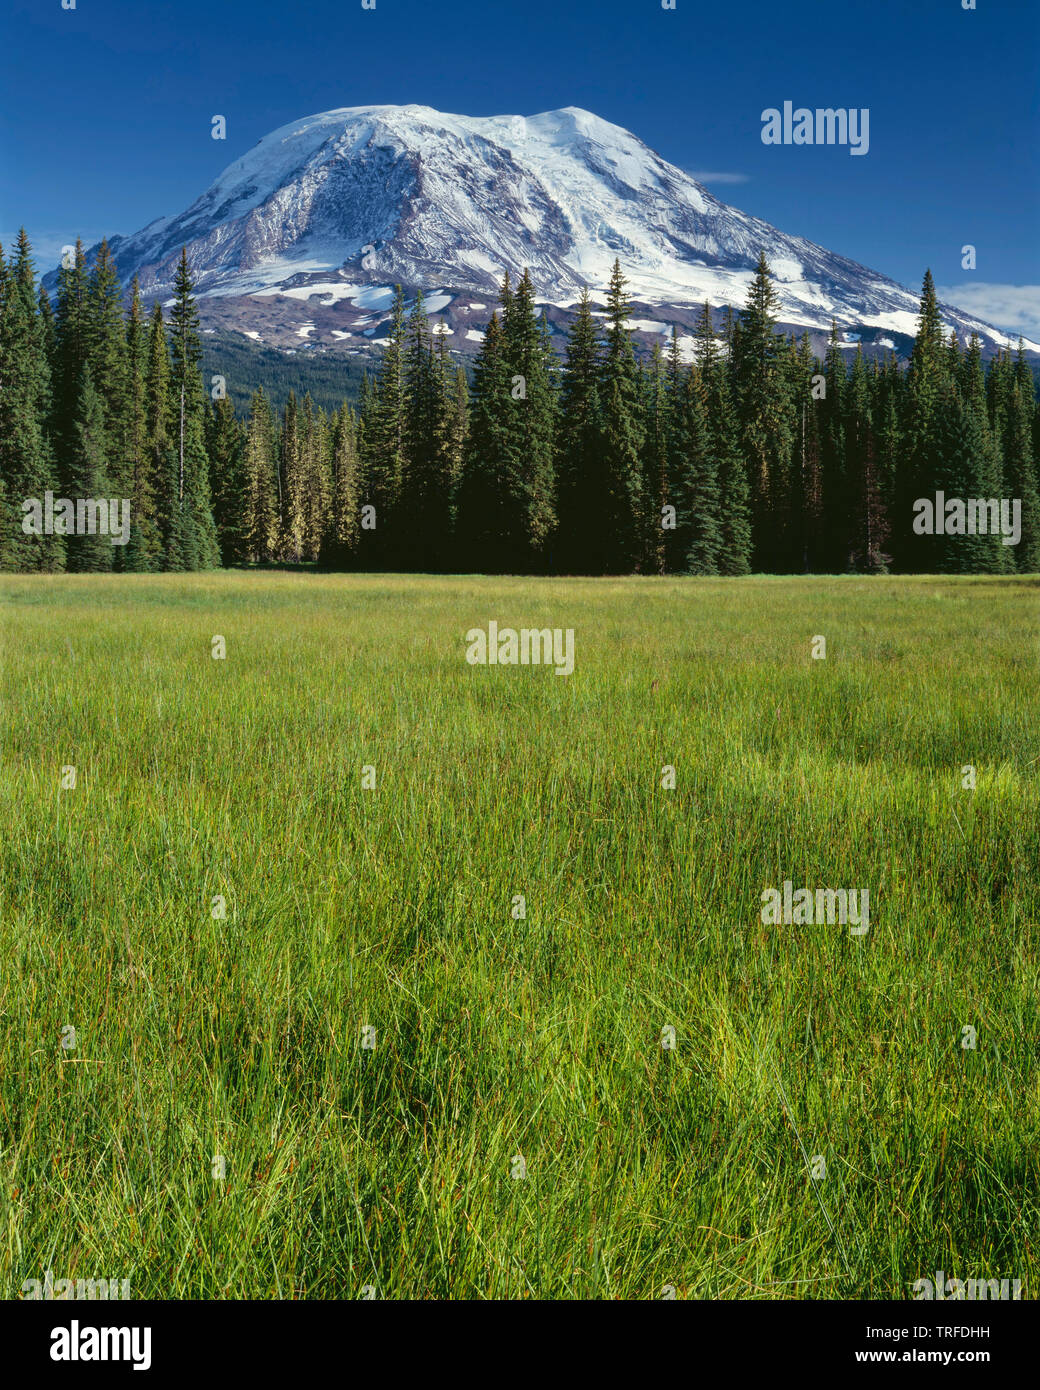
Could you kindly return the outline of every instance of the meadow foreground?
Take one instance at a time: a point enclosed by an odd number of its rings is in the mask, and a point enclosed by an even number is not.
[[[1037,690],[1040,584],[1022,578],[527,579],[229,572],[162,576],[6,576],[0,579],[0,818],[0,1292],[43,1277],[128,1279],[132,1298],[580,1297],[907,1298],[920,1278],[1018,1279],[1036,1297],[1040,1216],[1040,727]],[[507,626],[574,630],[574,670],[468,664],[466,631]],[[867,889],[870,927],[763,921],[763,889]]]

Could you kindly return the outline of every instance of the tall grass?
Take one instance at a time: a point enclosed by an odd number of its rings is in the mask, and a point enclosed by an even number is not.
[[[371,1285],[379,1297],[661,1297],[907,1297],[919,1276],[1018,1278],[1036,1296],[1040,1221],[1040,748],[1037,583],[1010,579],[509,580],[241,573],[206,576],[5,578],[0,585],[3,708],[0,819],[0,1293],[14,1296],[26,1278],[128,1277],[134,1298],[354,1298]],[[575,629],[576,671],[469,666],[463,633],[498,623]],[[870,890],[870,930],[761,923],[761,891],[783,883]],[[809,658],[815,634],[827,636],[826,660]]]

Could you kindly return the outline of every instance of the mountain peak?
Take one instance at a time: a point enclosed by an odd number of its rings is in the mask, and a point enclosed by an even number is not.
[[[785,325],[826,333],[833,317],[851,338],[890,346],[916,329],[917,296],[886,277],[724,204],[629,131],[577,106],[531,115],[467,116],[441,112],[425,105],[343,107],[300,118],[272,131],[230,165],[185,212],[110,243],[122,277],[138,274],[146,296],[168,295],[180,249],[185,245],[201,297],[241,301],[238,319],[270,318],[279,295],[303,314],[321,286],[324,309],[358,313],[362,296],[393,285],[492,297],[506,270],[515,278],[528,267],[540,296],[559,307],[571,306],[585,286],[602,291],[617,257],[650,334],[676,320],[676,312],[702,304],[741,306],[760,252],[764,251],[776,278]],[[964,338],[975,330],[993,345],[1006,336],[951,309],[945,318]],[[353,320],[330,339],[318,322],[309,323],[308,342],[341,343],[354,334]]]

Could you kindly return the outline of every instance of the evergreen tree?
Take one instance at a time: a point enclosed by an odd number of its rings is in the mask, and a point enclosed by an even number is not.
[[[57,481],[62,494],[67,497],[71,491],[71,461],[77,445],[76,418],[80,398],[82,365],[89,360],[90,332],[88,302],[88,280],[84,248],[78,238],[74,250],[64,256],[58,274],[51,421],[51,435],[55,452]]]
[[[670,446],[675,438],[671,422],[676,400],[668,388],[664,361],[659,345],[654,343],[649,366],[642,380],[643,443],[641,493],[643,511],[640,570],[649,574],[663,574],[666,567],[666,540],[669,534],[662,527],[663,508],[670,504]],[[673,346],[677,347],[677,335],[673,326]]]
[[[387,346],[384,351],[377,383],[371,395],[369,412],[365,415],[364,444],[365,504],[375,507],[375,529],[362,535],[367,564],[377,567],[386,566],[403,558],[398,529],[404,462],[405,403],[404,358],[406,331],[402,286],[396,286]]]
[[[772,512],[772,525],[775,532],[775,568],[780,573],[800,572],[804,567],[804,546],[801,515],[802,493],[801,458],[799,448],[800,422],[803,388],[803,367],[796,338],[791,334],[779,339],[777,384],[785,427],[785,434],[775,464]]]
[[[934,484],[946,497],[966,503],[968,499],[984,497],[987,443],[981,418],[958,393],[953,376],[946,376],[939,403],[937,435],[940,468]],[[940,573],[984,573],[991,562],[991,538],[955,533],[935,537],[932,550],[933,568]],[[943,512],[936,519],[937,525],[946,518]]]
[[[677,571],[698,575],[718,574],[723,544],[717,462],[711,442],[708,420],[707,390],[697,365],[678,371],[673,400],[673,448],[671,452],[669,492],[677,507]]]
[[[438,568],[450,524],[450,499],[442,469],[440,438],[444,406],[441,377],[435,361],[428,320],[419,291],[409,317],[403,363],[404,393],[403,468],[399,534],[402,555],[407,556],[409,567],[419,571],[432,571]]]
[[[961,367],[961,352],[956,330],[952,328],[946,344],[945,369],[947,378],[956,383],[959,378]]]
[[[19,233],[13,263],[3,271],[0,310],[0,480],[3,490],[3,511],[0,520],[0,562],[8,570],[55,571],[64,567],[65,549],[62,536],[26,532],[22,526],[27,517],[22,504],[32,498],[43,508],[47,491],[55,487],[53,459],[44,428],[50,408],[50,376],[46,353],[45,325],[40,316],[31,249],[24,227]]]
[[[157,301],[153,307],[146,348],[147,361],[145,384],[145,479],[141,494],[150,498],[154,523],[152,528],[141,528],[148,555],[148,569],[165,569],[166,550],[178,504],[178,477],[176,456],[171,428],[172,414],[169,350],[161,306]]]
[[[730,387],[731,365],[722,359],[712,322],[710,307],[705,303],[696,334],[696,354],[708,434],[708,455],[715,463],[720,508],[719,529],[718,570],[723,575],[744,575],[750,572],[752,553],[751,491],[747,468],[739,445],[739,424]],[[727,314],[727,337],[730,344],[735,336],[732,314]]]
[[[804,332],[794,358],[792,388],[795,419],[795,435],[790,469],[792,518],[791,537],[791,568],[806,573],[823,568],[820,548],[823,519],[823,498],[819,414],[814,393],[820,365],[812,353],[808,332]]]
[[[1010,398],[1008,402],[1004,455],[1004,478],[1005,496],[1009,501],[1021,501],[1021,535],[1017,546],[1002,547],[1012,552],[1014,565],[1018,572],[1033,574],[1040,570],[1040,497],[1032,454],[1032,434],[1033,412],[1032,383],[1030,379],[1028,398],[1023,389],[1023,380],[1012,377]]]
[[[601,399],[600,394],[601,346],[587,288],[583,290],[569,334],[561,393],[560,421],[556,454],[558,533],[553,545],[557,568],[564,572],[593,573],[600,547],[598,539],[606,524],[600,476],[603,452]]]
[[[501,404],[509,497],[502,558],[509,569],[521,572],[539,571],[546,565],[548,543],[556,523],[555,500],[555,445],[557,405],[554,358],[546,321],[536,316],[533,285],[526,269],[513,294],[503,294],[503,354],[511,384]]]
[[[316,408],[308,392],[303,401],[301,450],[303,483],[302,492],[302,555],[304,560],[311,562],[318,561],[332,503],[331,453],[328,426],[324,412]]]
[[[91,499],[107,510],[107,499],[112,495],[106,468],[108,438],[101,400],[94,386],[90,365],[85,362],[82,367],[79,402],[75,419],[75,439],[70,462],[70,499],[86,507]],[[113,546],[109,535],[100,533],[95,519],[95,529],[67,537],[68,570],[88,573],[105,572],[113,567]]]
[[[913,530],[914,503],[917,498],[933,497],[942,471],[943,424],[940,413],[941,402],[947,397],[948,357],[932,274],[927,270],[923,281],[918,327],[907,373],[903,424],[904,452],[896,482],[896,498],[892,535],[893,553],[899,568],[908,571],[925,572],[934,567],[939,554],[938,539],[916,534]]]
[[[467,568],[484,573],[508,572],[513,558],[508,542],[515,541],[518,462],[511,454],[512,443],[505,416],[505,403],[511,399],[511,368],[506,358],[503,332],[497,310],[491,318],[475,364],[470,414],[470,432],[466,444],[462,478],[459,491],[457,531],[461,555]],[[502,293],[503,301],[512,294],[506,279]]]
[[[222,562],[226,567],[245,564],[250,557],[249,521],[251,500],[251,490],[244,433],[236,417],[230,399],[226,395],[215,402],[208,429],[207,452],[210,462],[213,512]]]
[[[875,362],[872,380],[873,411],[877,484],[887,523],[886,563],[893,567],[892,535],[897,494],[897,481],[902,450],[902,437],[900,421],[903,412],[901,399],[902,379],[894,353],[890,352],[882,365]]]
[[[362,374],[359,390],[355,424],[355,446],[357,454],[358,521],[359,529],[352,559],[357,569],[373,568],[377,557],[377,528],[370,526],[366,529],[362,522],[366,516],[370,521],[378,521],[378,515],[371,500],[371,491],[377,482],[373,475],[373,447],[376,425],[377,395],[376,384],[365,369]],[[369,506],[373,509],[366,513],[365,506]]]
[[[571,327],[562,381],[545,315],[537,316],[529,273],[513,289],[507,276],[475,366],[472,402],[464,370],[451,363],[444,333],[432,335],[420,294],[406,323],[401,288],[377,382],[363,375],[357,412],[345,406],[331,415],[290,392],[279,429],[263,390],[254,393],[246,429],[223,397],[211,410],[202,382],[199,326],[186,254],[182,251],[168,333],[158,304],[146,326],[135,280],[125,321],[115,265],[104,242],[88,275],[81,245],[59,271],[56,313],[36,280],[24,232],[12,265],[0,255],[0,569],[72,569],[190,569],[245,560],[510,571],[748,573],[752,562],[773,572],[895,568],[955,572],[1035,572],[1040,566],[1040,410],[1026,353],[999,351],[984,374],[980,341],[944,333],[930,272],[925,276],[918,329],[908,370],[902,373],[893,354],[868,366],[858,348],[850,370],[834,324],[823,365],[814,359],[808,339],[776,334],[777,297],[763,256],[738,322],[727,311],[720,336],[706,304],[697,327],[695,363],[684,366],[675,329],[668,353],[639,362],[630,336],[624,276],[615,261],[603,341],[585,292]],[[38,537],[21,530],[21,501],[51,492],[82,501],[131,500],[130,545],[113,548],[108,534]],[[914,501],[940,491],[951,499],[1017,499],[1022,509],[1022,541],[1010,548],[995,534],[914,535]],[[672,506],[677,528],[660,526]],[[369,528],[374,505],[381,539]]]
[[[41,281],[38,288],[37,301],[42,342],[49,374],[49,379],[53,381],[54,362],[56,353],[56,320],[50,297]]]
[[[193,285],[184,247],[174,279],[174,301],[170,313],[170,387],[174,410],[174,436],[177,452],[177,494],[167,546],[166,568],[180,570],[207,569],[219,566],[220,552],[211,510],[208,459],[205,446],[206,399],[199,367],[201,356],[198,314],[193,294]]]
[[[1011,401],[1011,392],[1014,381],[1010,349],[998,351],[990,361],[986,375],[987,401],[991,433],[997,454],[1000,489],[992,495],[1000,497],[1010,497],[1006,460],[1008,451]],[[998,572],[1007,573],[1016,572],[1016,563],[1012,548],[1001,545],[997,553]]]
[[[607,296],[607,313],[600,393],[603,420],[600,483],[603,498],[601,533],[593,538],[594,568],[597,573],[629,573],[636,569],[641,556],[643,515],[641,461],[644,437],[640,414],[635,353],[628,328],[629,304],[619,260],[615,260]]]
[[[457,498],[462,476],[466,436],[468,432],[469,394],[465,371],[460,365],[452,369],[445,342],[445,335],[440,333],[437,344],[441,405],[438,435],[438,457],[447,506],[447,523],[437,555],[437,567],[442,570],[458,568],[455,552],[455,533],[457,518]]]
[[[889,523],[877,453],[869,376],[861,349],[858,345],[845,397],[845,435],[848,476],[849,525],[848,530],[850,560],[857,570],[866,573],[886,573],[890,557],[885,549],[889,533]]]
[[[980,338],[973,333],[959,367],[957,391],[967,417],[962,426],[963,436],[955,441],[962,454],[965,492],[963,498],[1000,498],[1002,494],[1002,464],[999,446],[990,427]],[[988,533],[970,538],[964,569],[977,573],[999,573],[1004,564],[1001,540],[998,534]]]
[[[784,342],[774,332],[780,303],[764,253],[761,252],[739,323],[739,332],[733,331],[731,351],[741,445],[751,485],[755,562],[757,569],[777,569],[787,543],[783,531],[784,499],[787,487],[787,469],[794,433],[791,405],[784,387]]]
[[[248,507],[245,531],[249,555],[257,563],[267,563],[275,558],[279,543],[279,519],[277,493],[277,456],[274,421],[266,394],[261,386],[252,396],[246,442],[246,476],[248,491]]]
[[[130,306],[125,325],[123,414],[119,431],[124,451],[120,476],[126,485],[125,496],[131,503],[130,540],[119,560],[122,568],[131,571],[144,571],[157,568],[162,545],[154,492],[155,477],[149,450],[148,399],[149,341],[141,304],[137,276],[132,281]]]
[[[279,545],[278,552],[281,559],[298,564],[303,554],[304,510],[304,475],[298,404],[294,392],[291,388],[283,411],[278,456]]]
[[[101,403],[105,434],[106,475],[115,496],[132,499],[132,483],[124,436],[127,409],[126,388],[126,333],[121,290],[117,271],[106,240],[102,240],[94,265],[87,278],[86,302],[87,356],[93,384]]]
[[[332,440],[332,504],[321,556],[321,563],[337,568],[344,568],[355,562],[360,534],[360,466],[357,444],[357,418],[345,403],[333,419]]]
[[[846,396],[848,385],[846,366],[836,323],[833,319],[823,365],[824,394],[819,403],[823,508],[823,533],[819,549],[823,570],[832,573],[841,573],[848,567],[851,544],[851,491],[846,443],[847,409]]]

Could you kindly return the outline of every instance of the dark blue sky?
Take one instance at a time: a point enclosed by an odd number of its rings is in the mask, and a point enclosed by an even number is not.
[[[673,162],[704,178],[716,196],[918,288],[926,264],[942,287],[958,287],[956,302],[1003,326],[1035,332],[1040,320],[1040,158],[1038,144],[1040,6],[1036,0],[977,0],[977,11],[964,11],[961,0],[817,0],[731,3],[677,0],[674,12],[651,0],[383,0],[366,12],[358,0],[307,0],[299,5],[222,0],[143,4],[138,0],[80,0],[67,12],[58,0],[8,0],[0,78],[0,240],[24,222],[47,265],[68,240],[131,232],[158,216],[182,211],[224,167],[275,126],[328,108],[376,103],[418,103],[469,115],[523,114],[576,104],[626,127]],[[789,99],[796,105],[870,108],[870,149],[862,158],[842,148],[763,146],[761,111]],[[961,246],[977,246],[977,271],[961,270]],[[227,117],[227,141],[210,139],[213,114]]]

